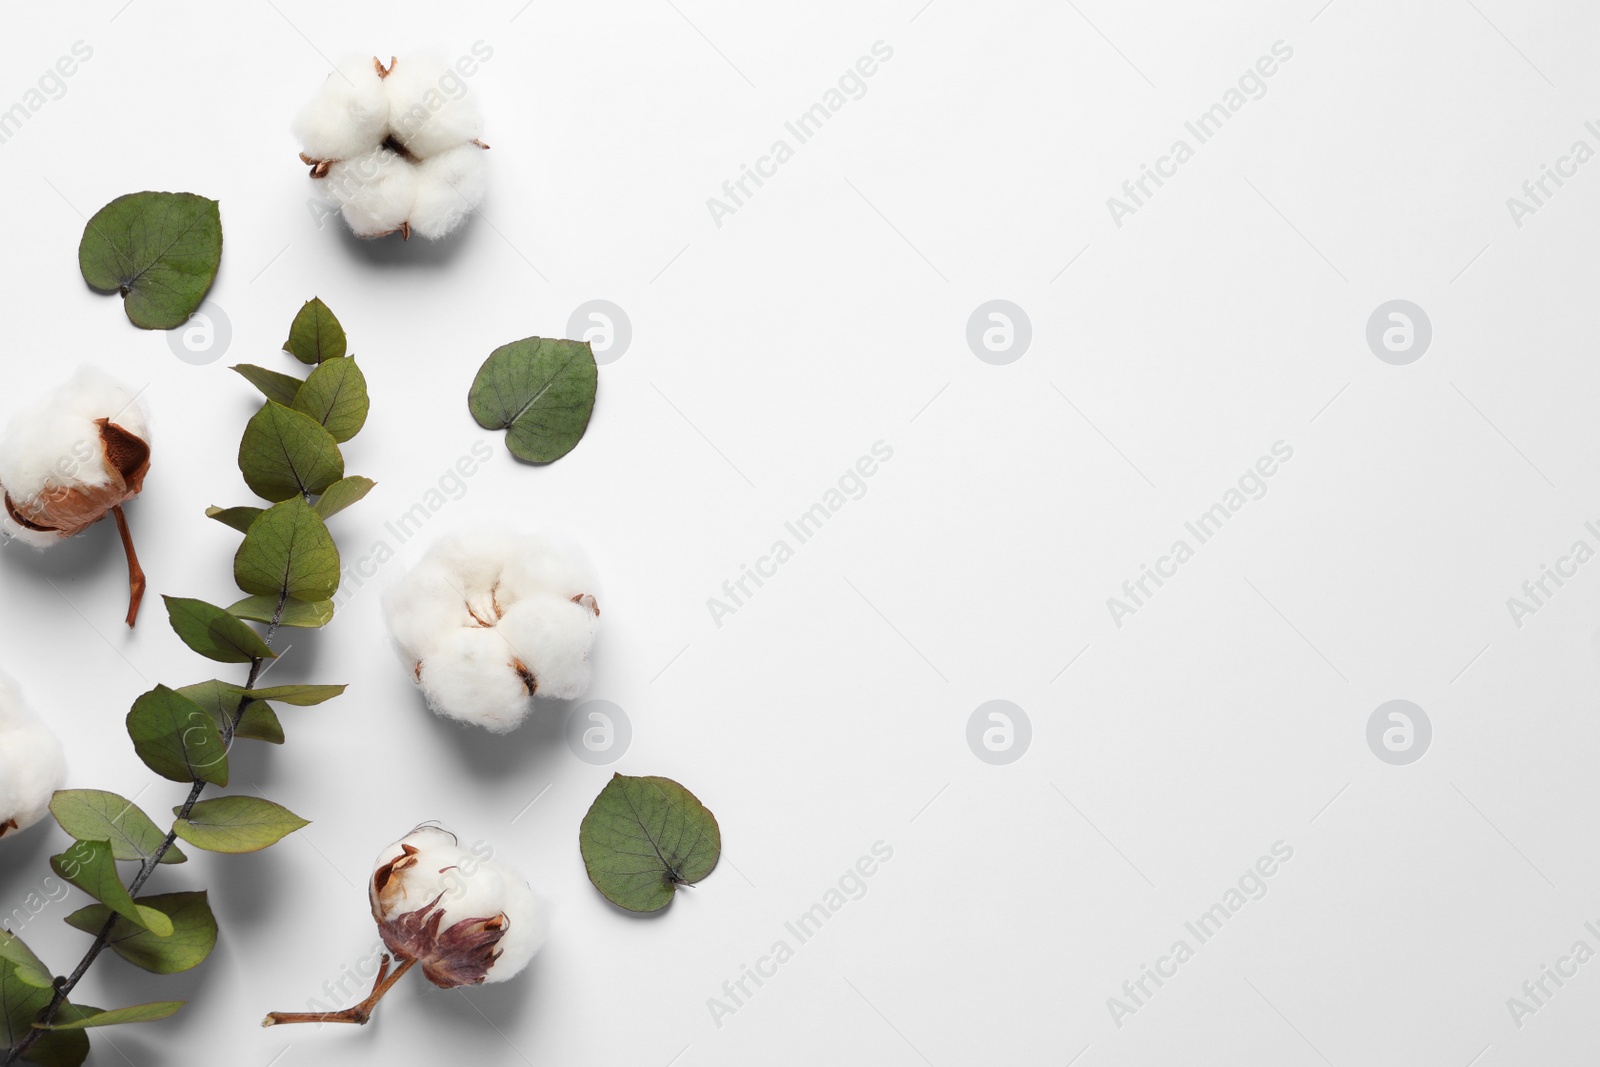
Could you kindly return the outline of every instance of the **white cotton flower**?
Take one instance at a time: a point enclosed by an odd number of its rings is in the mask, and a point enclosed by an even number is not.
[[[16,416],[0,440],[0,532],[41,549],[75,535],[109,515],[116,517],[130,569],[129,627],[134,624],[144,584],[121,505],[140,494],[150,463],[148,419],[137,395],[95,367],[84,366],[75,376],[42,402]]]
[[[587,563],[578,553],[541,538],[491,528],[442,538],[384,597],[387,622],[406,665],[434,712],[503,733],[518,726],[531,708],[533,696],[567,700],[583,694],[590,680],[589,654],[598,626],[597,582]]]
[[[60,740],[28,710],[16,682],[0,673],[0,839],[31,826],[45,816],[53,793],[64,785],[65,763]]]
[[[397,232],[408,238],[413,230],[430,239],[442,238],[457,229],[482,201],[488,185],[481,116],[466,84],[453,68],[426,55],[393,59],[387,68],[377,59],[345,60],[301,112],[292,127],[302,146],[301,159],[308,164],[326,199],[338,206],[353,232],[362,237],[378,237]]]
[[[521,972],[543,945],[548,928],[544,906],[523,878],[493,858],[493,850],[483,843],[467,849],[454,835],[435,826],[422,826],[384,850],[377,859],[369,886],[369,900],[384,943],[402,960],[417,959],[429,980],[443,988],[506,981]]]
[[[298,114],[292,128],[309,160],[347,160],[363,154],[382,142],[387,133],[390,107],[389,97],[377,65],[370,59],[350,58],[341,63],[327,78],[321,90]]]

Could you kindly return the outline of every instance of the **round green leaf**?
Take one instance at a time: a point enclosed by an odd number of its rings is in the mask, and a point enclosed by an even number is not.
[[[210,851],[228,853],[243,853],[257,851],[275,843],[283,837],[309,824],[285,808],[262,798],[245,796],[226,796],[203,801],[195,805],[187,819],[178,819],[173,826],[179,838]]]
[[[79,248],[79,265],[87,284],[100,291],[122,293],[126,314],[134,325],[147,329],[173,329],[183,324],[200,306],[217,273],[223,244],[218,202],[190,193],[142,192],[121,196],[104,207],[87,222]]]
[[[345,463],[333,437],[316,419],[269,400],[247,424],[239,449],[238,464],[248,486],[258,495],[275,502],[322,492],[343,477]]]
[[[633,777],[616,774],[599,794],[580,825],[580,848],[590,880],[608,900],[629,911],[652,912],[668,906],[678,885],[698,882],[714,870],[720,856],[720,829],[714,816],[695,796],[677,782],[661,777]]]
[[[352,356],[325,360],[312,371],[292,402],[292,408],[314,419],[326,429],[336,442],[344,442],[354,437],[364,425],[370,405],[365,378]]]
[[[518,458],[531,463],[549,463],[572,451],[584,434],[593,411],[599,374],[589,342],[530,337],[495,349],[481,367],[469,391],[469,409],[478,423],[488,429],[508,429],[507,447]]]
[[[208,958],[217,940],[217,925],[204,891],[163,894],[138,898],[137,903],[169,916],[174,932],[166,938],[159,938],[119,917],[111,931],[109,947],[128,962],[153,973],[168,974],[192,969]],[[95,903],[69,915],[64,921],[82,931],[96,935],[113,913],[103,905]]]
[[[221,608],[196,599],[170,597],[163,595],[168,610],[170,623],[177,634],[192,650],[215,661],[227,663],[248,663],[258,659],[277,658],[261,636],[238,617]]]
[[[50,801],[50,811],[64,830],[77,840],[104,840],[109,843],[114,860],[142,861],[154,854],[166,836],[146,814],[133,803],[114,793],[89,789],[58,790]],[[164,852],[161,863],[181,863],[187,858],[174,845]]]
[[[330,600],[339,587],[340,565],[337,547],[322,520],[301,497],[292,497],[267,510],[250,527],[235,557],[235,580],[245,593],[276,598],[284,593],[297,600],[312,602]]]
[[[228,780],[228,757],[219,728],[211,713],[188,697],[162,685],[136,698],[125,722],[137,754],[152,770],[170,780],[182,782],[201,781],[225,787]]]
[[[344,356],[347,344],[346,334],[331,310],[318,298],[313,298],[304,304],[292,322],[289,338],[283,346],[286,351],[304,363],[313,365]]]

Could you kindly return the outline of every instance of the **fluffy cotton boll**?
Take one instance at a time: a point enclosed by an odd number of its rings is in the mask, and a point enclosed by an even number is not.
[[[479,138],[482,132],[482,121],[476,104],[466,83],[453,68],[432,57],[414,56],[397,60],[391,67],[384,83],[389,103],[388,131],[391,136],[420,161]]]
[[[537,696],[553,699],[573,699],[588,689],[591,672],[589,654],[598,625],[592,599],[587,602],[577,602],[551,594],[543,594],[520,602],[507,610],[498,627],[512,647],[517,650],[519,660],[534,677]]]
[[[345,59],[328,77],[315,97],[306,104],[294,121],[292,129],[309,161],[340,161],[362,155],[379,147],[386,136],[389,118],[389,97],[374,60],[369,57]]]
[[[46,815],[52,794],[64,785],[65,763],[61,742],[50,730],[31,715],[15,682],[0,673],[0,839],[31,826]]]
[[[521,972],[544,944],[548,923],[544,907],[523,878],[493,858],[493,850],[483,843],[471,848],[463,847],[455,836],[437,827],[423,826],[384,850],[378,857],[369,884],[369,900],[385,944],[401,958],[419,960],[428,979],[443,988],[506,981]]]
[[[416,199],[417,180],[415,168],[395,152],[384,148],[333,165],[320,183],[324,194],[341,209],[344,219],[358,237],[376,237],[403,230]]]
[[[522,662],[498,627],[456,629],[435,640],[419,658],[413,676],[434,713],[503,734],[519,725],[528,713],[537,684],[529,666]]]
[[[150,461],[148,417],[136,394],[99,369],[85,365],[52,395],[16,416],[0,441],[0,484],[5,494],[2,524],[7,532],[39,548],[77,533],[105,516],[112,508],[139,494]]]
[[[386,619],[400,653],[431,708],[439,714],[501,733],[517,726],[530,710],[532,696],[569,699],[585,691],[590,677],[588,656],[598,625],[597,586],[591,568],[579,554],[542,539],[491,528],[453,535],[436,543],[420,563],[385,594]]]
[[[410,220],[414,232],[428,239],[439,239],[456,230],[482,201],[486,191],[488,170],[484,149],[477,144],[460,144],[420,163],[417,167],[418,189]]]

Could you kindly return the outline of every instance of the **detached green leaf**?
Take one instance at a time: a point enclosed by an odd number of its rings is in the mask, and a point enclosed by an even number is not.
[[[88,789],[58,790],[51,799],[50,810],[63,829],[76,840],[104,840],[109,843],[114,860],[142,861],[154,854],[166,836],[147,815],[132,802],[114,793]],[[162,856],[162,863],[181,863],[187,858],[173,845]]]
[[[289,338],[283,349],[304,363],[314,365],[346,355],[347,342],[344,330],[329,308],[317,297],[304,304],[293,321]]]
[[[79,265],[86,282],[98,291],[122,293],[126,315],[134,325],[146,329],[172,329],[182,325],[199,308],[218,271],[223,244],[218,202],[191,193],[141,192],[119,197],[98,211],[87,223],[79,248]]]
[[[173,629],[192,650],[212,660],[227,663],[248,663],[258,659],[272,659],[277,657],[260,635],[237,617],[221,608],[196,599],[176,598],[163,595]]]
[[[376,484],[370,479],[360,476],[349,476],[329,487],[318,500],[314,507],[318,514],[326,519],[364,498]]]
[[[152,770],[170,780],[187,783],[196,780],[225,787],[228,780],[228,757],[219,728],[212,714],[192,699],[163,685],[138,697],[127,717],[127,728],[138,755]]]
[[[632,912],[658,911],[669,904],[678,885],[698,882],[714,870],[720,856],[720,829],[714,816],[695,796],[677,782],[661,777],[632,777],[616,774],[597,797],[580,825],[580,849],[591,881],[608,900]]]
[[[109,843],[102,841],[79,841],[64,852],[51,858],[50,865],[57,875],[90,895],[127,920],[159,937],[171,936],[174,928],[171,920],[155,908],[138,904],[132,899],[120,878]]]
[[[495,349],[481,367],[469,391],[469,407],[478,424],[488,429],[508,429],[507,447],[518,458],[531,463],[548,463],[560,458],[574,448],[586,430],[595,402],[598,374],[590,343],[530,337]]]
[[[209,851],[228,853],[247,853],[266,848],[287,835],[309,824],[283,807],[260,797],[226,796],[203,801],[195,805],[188,819],[178,819],[173,826],[180,838]]]
[[[292,406],[305,380],[255,365],[236,365],[231,368],[251,383],[267,398],[285,406]]]
[[[210,908],[206,891],[171,893],[138,898],[136,902],[168,916],[173,926],[173,934],[159,938],[119,917],[111,931],[109,947],[125,960],[148,971],[161,974],[177,973],[197,966],[209,956],[217,940],[217,924]],[[103,905],[95,903],[66,917],[67,924],[87,933],[97,934],[113,912]]]
[[[344,475],[344,462],[333,436],[313,418],[270,400],[247,424],[239,449],[238,464],[248,486],[258,495],[275,502],[324,491]]]
[[[326,428],[336,442],[343,442],[355,437],[364,424],[370,407],[366,381],[353,356],[325,360],[312,371],[292,403],[293,409],[309,416]]]
[[[242,533],[246,532],[253,521],[263,513],[265,509],[257,507],[246,507],[220,508],[213,506],[207,508],[206,515]]]
[[[334,615],[334,606],[331,600],[307,602],[288,600],[284,604],[278,621],[280,625],[301,628],[319,628],[331,621]],[[268,623],[278,614],[278,598],[274,596],[253,596],[241,600],[229,607],[229,612],[241,618]]]
[[[239,686],[218,680],[211,680],[182,688],[176,691],[190,699],[207,711],[224,737],[232,727],[233,737],[266,741],[275,744],[283,744],[284,736],[281,725],[270,706],[260,701],[252,700],[245,704],[237,725],[233,727],[233,718],[247,698],[247,692]]]
[[[250,695],[256,699],[273,701],[298,706],[314,706],[341,695],[348,686],[341,684],[336,685],[288,685],[250,691]]]
[[[169,1017],[186,1005],[184,1001],[154,1002],[110,1010],[80,1008],[70,1012],[58,1012],[55,1022],[37,1028],[52,1031],[79,1030],[90,1027],[155,1021]]]
[[[292,497],[269,509],[252,524],[236,555],[234,568],[236,582],[245,593],[276,598],[283,592],[297,600],[312,602],[330,600],[337,591],[340,578],[340,565],[337,547],[322,520],[301,497]]]

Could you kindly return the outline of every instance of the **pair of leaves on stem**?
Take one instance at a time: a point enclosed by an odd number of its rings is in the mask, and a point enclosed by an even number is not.
[[[720,859],[721,835],[716,818],[689,790],[671,779],[660,777],[633,777],[615,774],[597,797],[580,825],[580,848],[590,880],[609,901],[631,912],[656,912],[668,906],[679,885],[692,885],[710,874]]]
[[[125,311],[132,324],[145,329],[172,329],[182,325],[202,303],[218,272],[222,247],[222,234],[218,202],[191,193],[143,192],[117,197],[88,220],[79,247],[79,266],[84,279],[95,290],[121,293]]]

